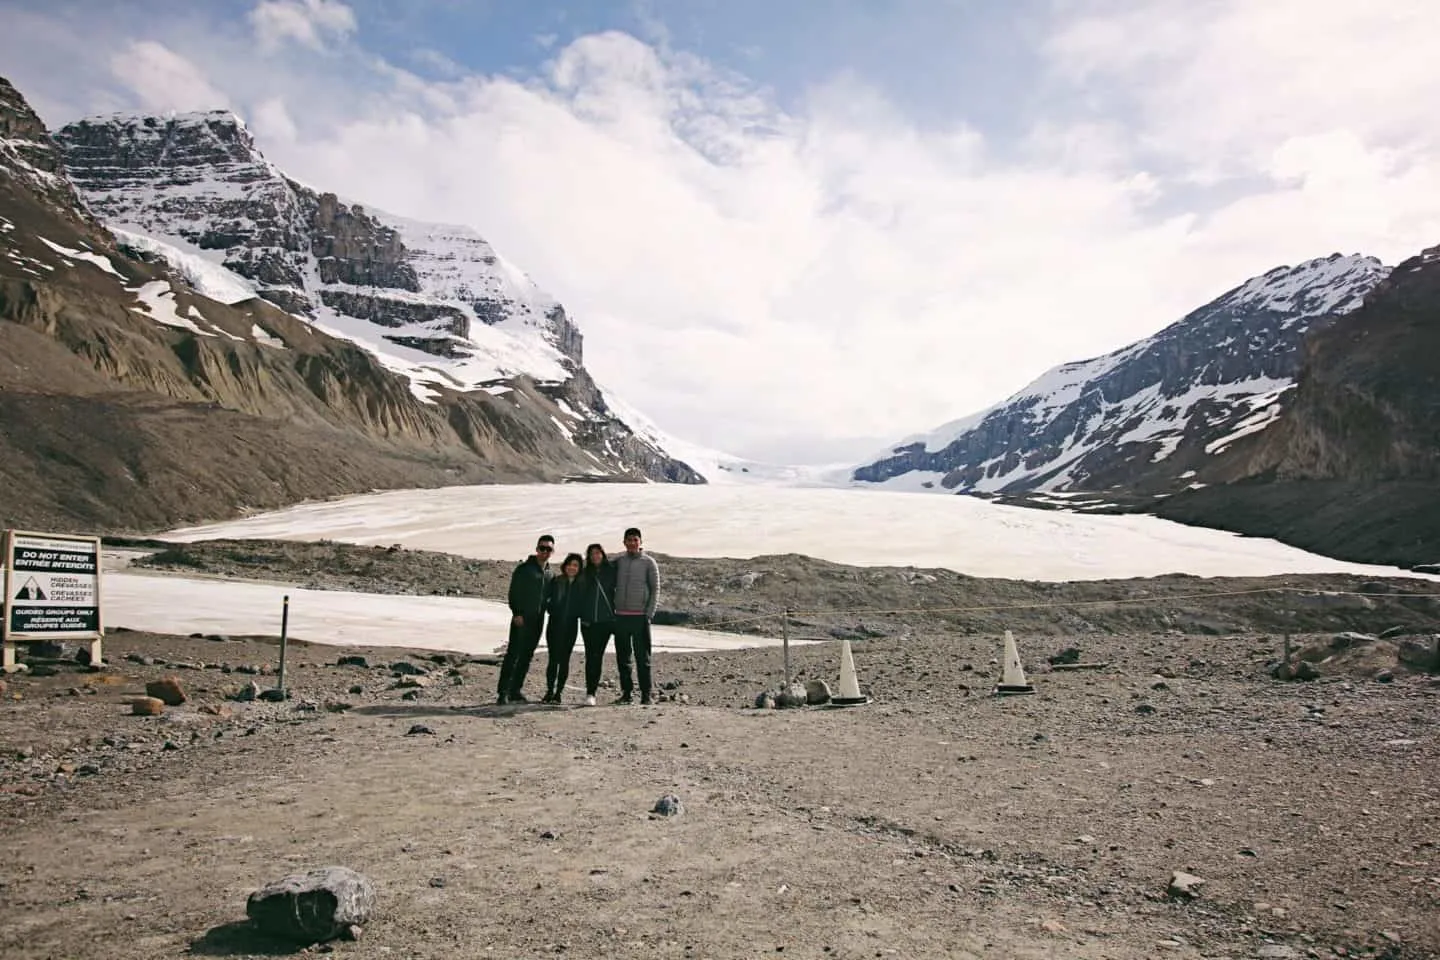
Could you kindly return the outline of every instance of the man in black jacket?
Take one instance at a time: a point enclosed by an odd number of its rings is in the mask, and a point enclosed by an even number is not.
[[[497,704],[529,702],[522,691],[528,669],[542,634],[546,588],[552,573],[549,567],[549,560],[554,548],[554,537],[548,534],[539,537],[534,553],[513,570],[508,595],[508,604],[512,615],[507,648],[499,676]]]

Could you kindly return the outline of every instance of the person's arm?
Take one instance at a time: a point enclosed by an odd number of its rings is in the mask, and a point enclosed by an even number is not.
[[[650,561],[646,566],[646,571],[645,575],[648,595],[646,610],[646,620],[653,620],[656,611],[658,600],[658,584],[659,580],[658,565],[652,557],[646,557]]]
[[[523,563],[513,570],[509,587],[507,601],[516,624],[523,624],[524,619],[521,606],[523,585],[522,577]]]

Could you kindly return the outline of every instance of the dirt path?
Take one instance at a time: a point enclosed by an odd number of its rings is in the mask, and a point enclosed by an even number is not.
[[[879,640],[857,645],[857,664],[876,702],[853,710],[761,711],[742,707],[779,669],[775,650],[667,656],[658,665],[659,680],[691,702],[647,707],[487,707],[496,668],[463,658],[301,645],[291,650],[293,701],[273,705],[223,699],[275,658],[272,643],[117,635],[110,640],[111,671],[11,678],[0,713],[0,779],[10,811],[0,903],[0,953],[8,958],[262,955],[243,927],[245,895],[265,881],[299,869],[339,862],[369,874],[380,888],[379,914],[359,942],[332,947],[354,957],[1172,957],[1343,956],[1427,957],[1440,953],[1440,782],[1440,686],[1422,674],[1287,685],[1265,675],[1268,640],[1236,637],[1129,636],[1096,640],[1085,652],[1112,670],[1036,674],[1038,697],[990,698],[993,639]],[[166,673],[184,682],[192,700],[156,719],[125,716],[124,699]],[[825,645],[795,651],[798,672],[833,678],[834,649]],[[1164,892],[1176,868],[1207,880],[1199,900],[1174,902]],[[650,819],[650,806],[671,791],[686,804],[680,818]],[[401,687],[392,661],[431,669],[422,688]],[[368,656],[371,667],[335,666],[347,652]],[[1044,650],[1041,639],[1021,636],[1023,650]]]

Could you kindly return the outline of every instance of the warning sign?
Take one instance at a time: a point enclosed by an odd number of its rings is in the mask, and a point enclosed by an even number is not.
[[[4,639],[80,639],[99,638],[102,634],[99,582],[100,570],[100,542],[98,538],[9,532],[6,546]]]

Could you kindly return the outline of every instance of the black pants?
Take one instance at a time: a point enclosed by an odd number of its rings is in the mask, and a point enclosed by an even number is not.
[[[546,635],[547,653],[547,692],[557,694],[562,692],[568,678],[570,660],[575,646],[579,627],[578,620],[556,620],[552,618]]]
[[[509,640],[500,673],[497,691],[499,698],[504,699],[521,693],[534,653],[538,646],[542,632],[543,613],[532,616],[526,616],[523,624],[517,625],[512,621],[509,632]]]
[[[582,624],[581,631],[583,639],[585,657],[586,691],[588,696],[596,696],[602,675],[604,654],[614,627],[612,622]]]
[[[614,631],[616,654],[622,696],[631,696],[633,689],[631,674],[631,660],[633,656],[642,699],[649,699],[651,694],[651,643],[650,624],[646,616],[620,615],[616,618]]]

